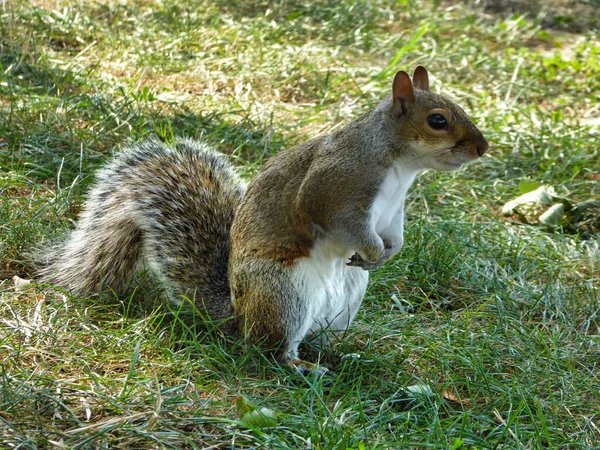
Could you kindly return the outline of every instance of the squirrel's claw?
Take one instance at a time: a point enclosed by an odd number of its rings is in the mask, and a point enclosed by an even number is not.
[[[356,253],[349,258],[349,262],[345,265],[356,267],[362,267],[363,263],[367,263]]]
[[[365,261],[359,254],[355,253],[355,254],[351,256],[349,262],[345,264],[351,267],[359,267],[365,270],[371,270],[375,268],[380,267],[385,261],[384,257],[378,261],[373,263]]]

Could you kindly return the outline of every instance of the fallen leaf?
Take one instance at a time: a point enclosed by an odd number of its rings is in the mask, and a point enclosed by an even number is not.
[[[464,442],[461,438],[457,438],[454,442],[451,448],[451,450],[457,450],[463,448]]]
[[[278,420],[276,412],[271,409],[265,407],[257,408],[239,395],[234,402],[237,409],[237,414],[241,422],[252,427],[265,428],[274,427]]]
[[[261,407],[261,408],[245,414],[241,418],[241,422],[254,427],[261,428],[267,428],[274,427],[277,423],[277,415],[274,411],[270,409],[265,407]]]
[[[517,207],[525,205],[550,205],[554,203],[555,192],[553,188],[545,185],[526,193],[508,202],[502,207],[502,215],[511,215]]]
[[[538,220],[540,224],[548,226],[555,226],[559,224],[564,215],[565,211],[565,207],[563,203],[553,204],[549,209],[539,216]]]
[[[427,397],[431,397],[435,395],[434,392],[430,386],[422,384],[413,385],[409,386],[404,389],[410,397],[420,397],[418,396]]]
[[[450,391],[445,391],[443,394],[443,398],[451,402],[457,403],[463,405],[463,406],[467,406],[471,404],[471,401],[467,399],[461,399],[454,393]]]
[[[15,291],[19,292],[23,292],[28,290],[32,287],[31,286],[32,281],[27,279],[20,278],[19,276],[15,275],[13,277],[13,282],[15,290]]]
[[[533,191],[537,189],[542,186],[542,184],[536,181],[527,179],[523,179],[519,182],[518,187],[519,191],[523,194]]]

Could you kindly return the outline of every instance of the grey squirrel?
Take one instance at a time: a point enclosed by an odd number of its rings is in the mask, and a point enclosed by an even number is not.
[[[274,155],[246,188],[226,158],[205,144],[183,138],[171,146],[155,140],[135,144],[119,153],[98,172],[77,224],[67,240],[50,249],[39,277],[80,295],[109,288],[119,293],[143,262],[157,275],[172,301],[181,302],[185,295],[212,319],[229,323],[228,331],[276,349],[281,360],[300,371],[327,371],[323,367],[299,359],[298,346],[304,340],[323,340],[349,329],[366,291],[369,270],[381,266],[401,250],[403,240],[404,203],[407,191],[418,173],[426,169],[454,170],[486,153],[489,143],[460,107],[430,90],[427,69],[418,65],[412,78],[402,70],[393,77],[392,95],[363,117],[331,134],[317,137]]]

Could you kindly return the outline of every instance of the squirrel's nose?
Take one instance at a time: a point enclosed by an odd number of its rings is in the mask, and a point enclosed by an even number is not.
[[[482,137],[482,138],[476,145],[477,153],[480,157],[488,151],[489,147],[489,145],[486,139]]]

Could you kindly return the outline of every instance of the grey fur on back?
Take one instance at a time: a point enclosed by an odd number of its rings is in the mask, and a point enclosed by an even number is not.
[[[240,181],[227,159],[206,144],[187,139],[179,139],[171,146],[157,140],[149,140],[131,145],[120,152],[97,172],[95,181],[89,192],[76,226],[65,241],[55,244],[49,248],[38,275],[44,281],[52,283],[78,295],[110,290],[122,292],[136,271],[145,263],[158,277],[173,302],[180,303],[183,295],[195,300],[197,305],[213,319],[223,319],[231,315],[231,302],[227,271],[230,248],[230,230],[236,208],[245,194],[245,184]]]

